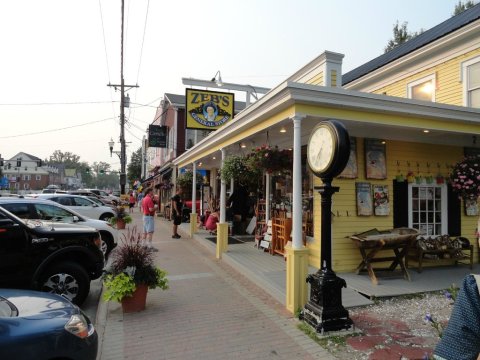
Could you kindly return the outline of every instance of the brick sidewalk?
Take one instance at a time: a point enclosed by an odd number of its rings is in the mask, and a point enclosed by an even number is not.
[[[297,321],[286,311],[282,305],[242,275],[223,262],[218,260],[202,246],[182,232],[182,239],[171,239],[171,223],[161,218],[155,218],[154,245],[160,250],[155,254],[157,265],[169,272],[170,290],[150,290],[147,299],[147,308],[143,312],[124,315],[118,302],[100,303],[97,318],[97,329],[101,338],[98,359],[153,359],[158,360],[183,359],[207,360],[223,359],[334,359],[331,355],[296,328]],[[141,230],[141,219],[138,211],[134,216],[134,223],[129,225]]]

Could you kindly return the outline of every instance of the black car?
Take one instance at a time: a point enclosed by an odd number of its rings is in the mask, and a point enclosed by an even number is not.
[[[90,287],[90,281],[100,277],[104,266],[104,259],[102,251],[100,250],[101,240],[99,232],[93,228],[61,223],[48,223],[36,220],[22,220],[4,209],[0,207],[0,287],[23,287],[60,294],[77,304],[81,304],[88,295]]]

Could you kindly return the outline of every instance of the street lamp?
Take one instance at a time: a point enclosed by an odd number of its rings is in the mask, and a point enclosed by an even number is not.
[[[115,143],[112,138],[111,139],[108,143],[111,155],[111,158],[113,153],[114,153],[119,156],[120,160],[121,158],[121,151],[113,151],[113,148]]]
[[[214,77],[211,80],[211,81],[216,83],[217,85],[217,86],[221,87],[223,84],[221,77],[220,70],[218,70]],[[218,74],[218,78],[217,80],[217,76]]]

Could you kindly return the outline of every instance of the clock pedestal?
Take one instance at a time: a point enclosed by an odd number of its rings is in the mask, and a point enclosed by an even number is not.
[[[310,299],[305,306],[300,315],[300,319],[304,319],[309,324],[318,332],[342,330],[348,330],[353,325],[353,321],[349,317],[348,311],[343,307],[341,294],[342,288],[347,286],[345,280],[337,277],[331,268],[331,213],[332,195],[339,191],[339,187],[331,187],[332,178],[322,178],[324,185],[319,187],[314,187],[321,195],[322,224],[321,231],[321,259],[322,269],[315,274],[309,275],[306,280],[311,286]]]
[[[310,299],[305,306],[301,313],[300,318],[305,320],[308,324],[315,328],[317,332],[344,330],[348,330],[353,325],[353,321],[349,317],[349,312],[342,306],[341,289],[346,286],[345,280],[336,276],[334,272],[328,269],[322,269],[315,274],[309,275],[306,280],[310,284],[311,288]]]

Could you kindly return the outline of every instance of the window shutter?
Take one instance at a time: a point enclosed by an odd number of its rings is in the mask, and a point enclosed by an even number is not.
[[[449,183],[447,187],[447,191],[448,223],[448,235],[453,236],[461,236],[461,200],[459,199],[457,194],[453,192],[450,184]]]
[[[393,182],[393,228],[404,227],[408,227],[408,181],[398,182],[395,179]]]

